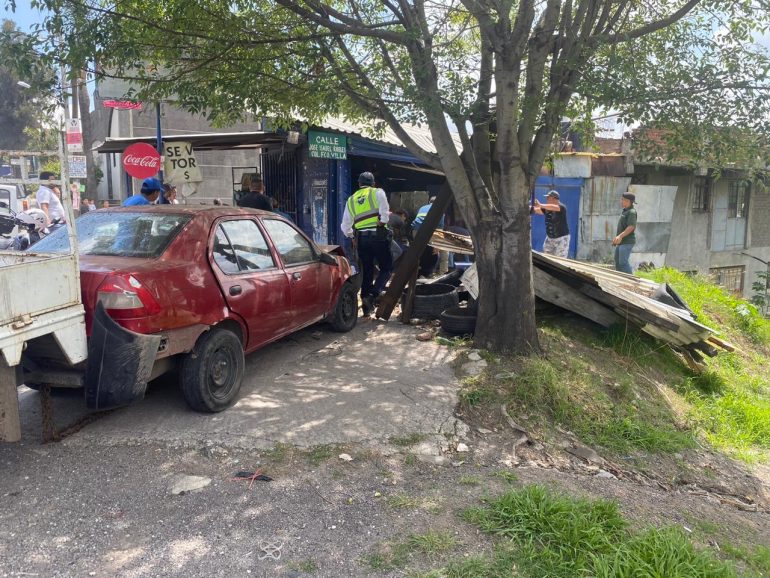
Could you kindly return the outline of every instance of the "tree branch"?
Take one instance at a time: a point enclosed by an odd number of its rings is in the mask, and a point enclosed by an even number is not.
[[[623,42],[641,37],[658,31],[675,23],[683,18],[693,10],[703,0],[688,0],[682,7],[667,17],[655,21],[635,29],[622,33],[598,35],[592,38],[592,42],[603,44],[610,44]]]

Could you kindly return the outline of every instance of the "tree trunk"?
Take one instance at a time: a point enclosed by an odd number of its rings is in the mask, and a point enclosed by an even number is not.
[[[526,205],[526,210],[520,210],[511,215],[495,215],[472,227],[479,280],[479,292],[476,330],[474,342],[478,346],[496,353],[522,355],[528,355],[539,351],[535,314],[535,300],[533,284],[530,233],[530,216]]]

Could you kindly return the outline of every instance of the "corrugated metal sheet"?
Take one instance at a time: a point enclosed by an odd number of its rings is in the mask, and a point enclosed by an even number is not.
[[[339,117],[328,117],[323,120],[312,124],[317,127],[352,135],[357,135],[374,140],[396,146],[405,146],[401,140],[384,121],[370,121],[362,123],[353,122]],[[402,124],[408,135],[424,150],[431,153],[437,152],[432,140],[430,130],[426,127]],[[458,134],[452,133],[455,146],[458,152],[462,152],[462,145]]]

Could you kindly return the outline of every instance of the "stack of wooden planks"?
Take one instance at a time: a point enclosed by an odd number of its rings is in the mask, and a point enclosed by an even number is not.
[[[667,343],[685,355],[688,361],[695,369],[704,355],[713,356],[720,350],[734,351],[734,346],[718,338],[714,330],[698,322],[693,313],[677,293],[667,284],[662,284],[609,269],[599,265],[562,258],[533,251],[532,256],[535,294],[538,298],[591,320],[604,327],[621,324],[633,324],[646,333]],[[430,244],[438,249],[468,254],[474,251],[470,237],[436,230]]]

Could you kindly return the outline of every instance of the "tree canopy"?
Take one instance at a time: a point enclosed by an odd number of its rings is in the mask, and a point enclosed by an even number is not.
[[[29,146],[38,147],[48,150],[56,147],[56,140],[51,141],[49,130],[51,118],[54,77],[51,69],[44,65],[42,60],[30,46],[28,37],[20,31],[12,20],[4,20],[0,34],[0,125],[3,129],[0,133],[0,150],[23,150]],[[28,86],[20,85],[20,81]]]
[[[755,35],[766,30],[770,12],[758,9],[764,0],[316,0],[122,0],[119,4],[90,0],[34,0],[55,14],[43,24],[51,43],[42,50],[73,63],[93,62],[93,73],[133,79],[139,99],[173,98],[183,107],[226,124],[249,112],[273,117],[288,123],[297,116],[311,120],[330,114],[378,120],[391,127],[416,156],[445,173],[456,204],[475,240],[480,279],[477,343],[492,350],[522,352],[537,349],[530,255],[529,194],[546,156],[552,152],[564,116],[585,123],[597,111],[617,111],[626,122],[662,127],[671,145],[701,156],[704,147],[720,160],[739,153],[754,159],[769,133],[768,54],[754,44]],[[428,125],[437,151],[423,150],[403,128],[405,122]],[[453,135],[458,130],[463,150],[457,150]],[[745,132],[725,132],[735,125]]]

